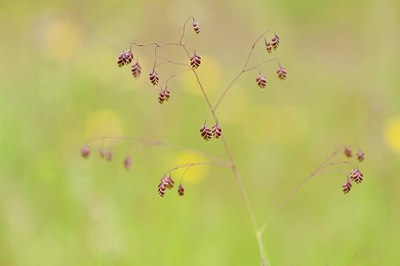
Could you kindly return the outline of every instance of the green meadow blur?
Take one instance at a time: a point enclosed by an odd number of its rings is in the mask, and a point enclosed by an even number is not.
[[[0,265],[259,265],[258,247],[247,211],[231,171],[221,166],[196,166],[187,171],[183,180],[186,196],[178,197],[175,188],[162,199],[157,192],[157,186],[164,172],[178,164],[211,160],[191,149],[227,159],[220,141],[203,142],[198,131],[206,118],[210,127],[212,119],[194,78],[189,71],[170,80],[171,100],[162,106],[157,102],[158,90],[148,82],[154,50],[133,48],[143,67],[142,76],[135,81],[128,67],[116,67],[116,57],[134,41],[145,43],[155,41],[161,43],[179,41],[183,24],[191,15],[200,23],[201,33],[198,37],[188,27],[185,42],[202,57],[199,75],[212,102],[216,102],[223,89],[242,68],[252,43],[266,29],[275,29],[281,40],[279,49],[271,55],[266,54],[262,41],[256,48],[250,66],[275,56],[288,71],[287,80],[282,82],[275,75],[277,64],[273,62],[260,68],[269,81],[263,91],[255,83],[258,70],[244,74],[224,99],[217,112],[220,124],[227,139],[260,224],[266,224],[263,239],[268,260],[273,265],[395,265],[400,259],[399,167],[400,163],[400,52],[400,2],[394,0],[340,1],[171,1],[2,1],[0,8]],[[277,208],[287,193],[307,176],[338,146],[344,144],[359,145],[367,156],[359,166],[365,177],[363,183],[354,186],[349,194],[343,195],[341,187],[350,169],[345,165],[324,170],[296,192],[287,204]],[[160,49],[161,56],[183,62],[186,55],[176,47]],[[159,70],[161,81],[179,70],[177,65],[162,65]],[[113,158],[111,162],[101,159],[96,151],[101,147],[112,148]],[[84,143],[91,147],[93,154],[86,160],[79,155]],[[127,155],[131,156],[133,163],[129,172],[124,169],[121,161]],[[178,170],[173,176],[178,184],[183,172]],[[163,141],[169,145],[151,145],[152,141]],[[345,159],[340,154],[335,160]]]

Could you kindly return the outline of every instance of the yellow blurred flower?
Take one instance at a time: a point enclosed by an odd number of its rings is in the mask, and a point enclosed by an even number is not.
[[[81,38],[81,29],[79,25],[71,21],[67,20],[56,20],[47,25],[44,32],[43,41],[44,48],[49,57],[58,60],[62,60],[71,57],[78,49],[80,44]]]
[[[400,152],[400,117],[395,117],[390,119],[385,122],[384,131],[384,138],[388,146],[394,150]]]

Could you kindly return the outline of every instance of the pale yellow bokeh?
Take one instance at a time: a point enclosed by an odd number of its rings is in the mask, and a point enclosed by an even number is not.
[[[398,152],[400,152],[400,117],[393,117],[385,122],[383,135],[384,133],[384,138],[388,146],[392,149]]]
[[[123,122],[120,117],[116,113],[111,110],[103,109],[104,110],[99,110],[92,113],[88,116],[86,123],[85,129],[85,133],[88,138],[116,137],[122,136],[124,132]]]
[[[193,166],[185,172],[186,167],[173,172],[175,175],[175,180],[180,181],[183,173],[184,175],[183,181],[190,183],[200,183],[203,179],[207,177],[209,170],[209,165],[205,164],[206,165],[199,165]],[[177,155],[175,159],[175,165],[182,165],[194,163],[200,163],[209,162],[208,158],[200,154],[195,153],[185,151],[187,152],[182,152]]]
[[[261,142],[271,142],[285,144],[290,144],[298,142],[307,135],[308,125],[308,121],[307,117],[302,110],[293,106],[284,105],[280,106],[260,106],[247,110],[251,114],[247,117],[253,116],[259,121],[254,121],[246,127],[242,127],[243,133],[243,138],[255,139]],[[254,115],[251,115],[252,111]]]
[[[56,20],[49,23],[44,29],[43,41],[44,49],[46,54],[53,59],[58,60],[63,60],[71,57],[79,48],[81,41],[81,27],[77,24],[69,20]]]
[[[204,88],[208,96],[211,96],[222,90],[221,89],[221,83],[222,69],[220,63],[212,57],[205,55],[201,55],[202,58],[202,62],[198,70],[197,69],[201,81]],[[190,94],[198,96],[202,95],[202,91],[196,81],[194,75],[180,75],[180,83],[184,90]]]

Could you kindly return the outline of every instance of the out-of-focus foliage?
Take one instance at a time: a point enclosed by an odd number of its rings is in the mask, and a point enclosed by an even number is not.
[[[91,142],[92,154],[88,160],[80,158],[79,149],[90,139],[106,136],[124,136],[160,140],[224,157],[220,141],[205,143],[197,133],[208,110],[193,78],[189,72],[170,82],[171,100],[160,106],[157,101],[158,91],[146,80],[152,64],[152,50],[142,50],[141,61],[144,70],[139,80],[132,79],[129,67],[121,69],[116,66],[116,57],[134,41],[178,41],[184,21],[193,14],[203,30],[198,37],[188,31],[187,42],[203,59],[198,72],[213,102],[241,68],[252,43],[267,27],[276,30],[282,41],[276,54],[268,55],[261,46],[256,49],[253,64],[272,56],[277,56],[288,71],[288,79],[282,83],[275,75],[276,66],[271,64],[261,68],[269,81],[263,92],[255,84],[256,72],[247,73],[235,86],[218,109],[221,127],[228,140],[259,220],[267,224],[264,240],[269,259],[273,265],[391,265],[400,260],[398,249],[400,236],[399,188],[400,141],[400,80],[397,72],[400,67],[399,2],[394,0],[342,1],[205,1],[194,3],[181,1],[2,1],[0,11],[0,265],[257,265],[259,260],[255,237],[237,186],[229,169],[211,166],[194,168],[186,173],[185,197],[179,198],[174,190],[161,199],[157,193],[157,186],[163,173],[177,163],[203,160],[203,156],[175,148],[149,146],[142,141],[106,142],[113,147],[113,162],[102,161],[97,154],[98,142]],[[299,191],[288,204],[278,210],[274,208],[287,192],[305,177],[339,144],[361,145],[367,158],[360,166],[366,179],[345,196],[340,189],[348,169],[331,169],[320,174]],[[165,50],[164,55],[185,61],[184,54],[174,48]],[[126,154],[132,155],[132,169],[127,173],[121,162]],[[160,76],[175,72],[169,67],[159,70]]]

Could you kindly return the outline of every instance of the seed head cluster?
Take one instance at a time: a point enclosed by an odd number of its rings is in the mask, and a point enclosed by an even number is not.
[[[265,38],[265,41],[264,42],[267,53],[270,54],[272,51],[272,47],[271,42],[268,42]]]
[[[167,177],[163,176],[160,181],[160,182],[158,186],[158,192],[161,197],[164,197],[165,193],[166,193],[167,189],[170,190],[173,188],[175,182],[174,181],[171,176]]]
[[[359,184],[363,181],[363,173],[357,168],[353,168],[347,176],[346,179],[345,183],[342,184],[342,190],[345,194],[349,193],[352,187],[352,182]],[[348,147],[344,147],[343,150],[343,154],[348,158],[352,158],[353,156],[353,151]],[[359,148],[356,155],[357,160],[361,163],[364,159],[365,155]]]
[[[117,65],[120,67],[124,66],[131,63],[134,57],[132,52],[131,51],[125,52],[123,51],[118,57],[117,61]]]
[[[272,39],[269,42],[265,37],[264,39],[264,43],[266,51],[270,54],[272,51],[273,50],[275,51],[279,46],[280,41],[279,37],[275,33]]]
[[[104,159],[110,162],[113,160],[114,154],[111,148],[108,148],[106,151],[103,146],[100,146],[99,150],[98,148],[98,154],[101,159]],[[125,156],[123,160],[122,161],[123,167],[128,171],[131,169],[132,165],[132,158],[129,156]],[[91,152],[91,147],[90,149],[89,145],[85,144],[81,149],[81,156],[86,159],[88,158]]]

